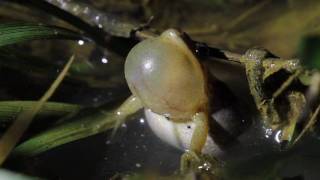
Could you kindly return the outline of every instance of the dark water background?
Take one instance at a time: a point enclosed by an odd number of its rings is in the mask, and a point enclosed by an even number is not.
[[[191,37],[215,46],[241,52],[250,47],[258,45],[265,47],[282,57],[293,57],[296,53],[295,45],[304,32],[319,27],[318,19],[320,18],[320,4],[316,1],[307,1],[303,4],[296,1],[271,2],[254,15],[239,23],[235,28],[229,29],[228,35],[222,36],[223,32],[219,32],[220,24],[224,25],[258,3],[258,1],[211,1],[202,0],[199,4],[189,1],[180,4],[174,1],[170,6],[168,1],[152,1],[150,7],[137,6],[129,1],[125,1],[119,4],[115,1],[105,2],[96,0],[88,3],[101,10],[112,11],[116,15],[138,19],[146,19],[151,14],[157,15],[153,26],[161,30],[170,27],[179,27],[190,33]],[[138,172],[145,170],[155,170],[165,174],[170,174],[179,168],[180,156],[182,152],[166,144],[160,140],[152,133],[147,124],[142,113],[138,113],[121,130],[114,140],[110,141],[110,133],[106,132],[58,147],[32,158],[16,163],[8,163],[7,168],[36,176],[52,179],[66,180],[73,179],[108,179],[117,173]],[[92,84],[77,80],[69,79],[59,88],[51,100],[61,102],[75,103],[90,107],[96,107],[103,104],[122,102],[130,93],[125,83],[123,75],[123,64],[125,56],[130,48],[136,41],[119,38],[114,40],[106,47],[92,43],[81,45],[77,42],[53,41],[26,43],[15,47],[25,53],[30,53],[35,56],[42,57],[56,66],[38,71],[24,61],[24,66],[17,68],[0,62],[0,100],[31,100],[38,99],[51,83],[61,68],[63,63],[73,53],[77,54],[78,58],[90,64],[88,74],[81,72],[81,75],[94,77],[104,83]],[[318,153],[320,149],[320,144],[317,135],[306,138],[302,144],[287,152],[280,151],[278,147],[266,152],[264,142],[273,141],[266,138],[264,132],[260,132],[258,140],[249,141],[243,146],[254,147],[262,151],[256,150],[254,154],[237,149],[239,157],[225,164],[231,164],[229,172],[231,178],[258,179],[265,177],[264,173],[277,166],[281,167],[280,174],[288,179],[306,179],[315,180],[320,178],[320,157]],[[27,7],[8,3],[8,1],[0,1],[0,19],[4,22],[20,20],[39,21],[71,27],[65,23],[42,12],[31,10]],[[198,33],[213,25],[218,25],[218,31]],[[48,125],[32,126],[30,134],[37,132]],[[144,14],[135,14],[139,8],[145,8]],[[300,26],[292,26],[293,22],[300,23]],[[191,18],[189,12],[194,14]],[[246,158],[241,158],[242,154]]]

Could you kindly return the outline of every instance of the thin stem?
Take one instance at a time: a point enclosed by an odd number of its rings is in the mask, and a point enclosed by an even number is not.
[[[0,165],[4,164],[3,163],[9,155],[12,150],[18,142],[22,136],[29,126],[36,115],[40,110],[45,103],[53,94],[60,84],[64,78],[70,67],[74,59],[74,56],[72,56],[61,72],[57,78],[46,92],[32,109],[24,111],[21,113],[1,138],[0,141]]]

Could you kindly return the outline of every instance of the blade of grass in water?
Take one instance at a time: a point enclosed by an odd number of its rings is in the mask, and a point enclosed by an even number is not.
[[[81,117],[77,116],[75,120],[62,124],[51,129],[45,131],[39,134],[24,142],[16,147],[12,154],[15,157],[28,157],[36,155],[56,147],[61,145],[81,139],[100,133],[104,132],[109,129],[113,128],[116,121],[117,120],[113,112],[104,112],[100,110],[96,112],[89,112]]]
[[[76,119],[67,122],[41,133],[30,139],[24,142],[16,148],[13,154],[16,157],[22,157],[33,156],[58,146],[74,141],[94,135],[100,133],[105,132],[106,130],[114,128],[118,123],[116,122],[123,122],[128,119],[127,117],[137,112],[142,106],[140,102],[131,95],[127,100],[122,103],[118,108],[106,112],[99,109],[94,109],[94,112],[90,111],[86,111],[82,110],[82,114],[78,114],[78,116],[72,118]]]
[[[1,136],[0,143],[0,166],[4,162],[21,137],[32,121],[35,116],[40,110],[41,108],[49,98],[50,98],[57,88],[62,81],[69,69],[74,59],[74,56],[72,56],[61,72],[57,78],[46,92],[32,109],[28,110],[22,112],[8,129],[2,137]]]
[[[0,47],[3,46],[32,40],[47,39],[81,39],[84,37],[83,36],[76,32],[63,28],[55,26],[43,25],[44,24],[22,23],[3,23],[5,24],[0,24]]]
[[[30,111],[32,107],[33,107],[39,102],[35,101],[0,101],[0,122],[5,121],[11,121],[11,120],[16,118],[18,114],[22,111]],[[57,116],[61,117],[68,114],[73,112],[77,112],[81,107],[81,106],[73,104],[62,103],[56,102],[46,102],[38,113],[37,116],[41,117]]]

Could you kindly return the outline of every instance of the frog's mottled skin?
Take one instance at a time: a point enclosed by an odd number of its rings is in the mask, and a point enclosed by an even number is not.
[[[283,60],[276,58],[271,54],[265,50],[257,48],[254,48],[249,50],[242,56],[241,61],[245,66],[250,90],[262,119],[267,126],[273,129],[278,129],[282,130],[282,140],[290,141],[292,137],[295,126],[301,112],[300,111],[306,104],[304,93],[301,89],[289,89],[288,87],[295,83],[299,83],[301,82],[296,82],[303,70],[297,59],[289,60]],[[288,74],[286,79],[273,91],[270,92],[270,89],[274,89],[274,83],[266,83],[271,79],[277,78],[279,79],[283,78],[281,74]],[[284,112],[283,107],[288,110]]]

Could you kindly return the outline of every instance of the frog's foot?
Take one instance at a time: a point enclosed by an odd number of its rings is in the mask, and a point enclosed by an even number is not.
[[[200,158],[199,155],[192,151],[188,151],[186,152],[181,156],[180,167],[180,171],[183,172],[187,172],[191,170],[192,170],[197,167],[197,166],[200,162]]]
[[[219,168],[219,164],[218,161],[214,158],[207,155],[198,154],[192,151],[186,151],[181,157],[180,172],[184,174],[184,173],[193,172],[204,172],[212,174],[217,174],[218,168]]]

